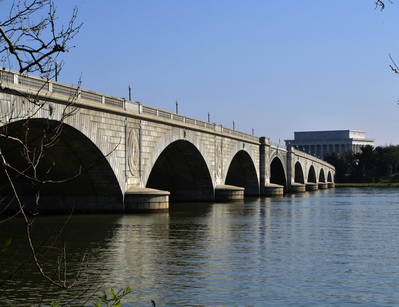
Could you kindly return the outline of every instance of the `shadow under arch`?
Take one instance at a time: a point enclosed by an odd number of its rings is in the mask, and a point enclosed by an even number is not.
[[[331,171],[329,171],[328,174],[327,178],[327,182],[333,182],[333,177],[332,179]]]
[[[319,178],[319,182],[324,182],[322,183],[326,182],[325,174],[323,169],[320,170]]]
[[[212,180],[206,163],[202,155],[196,147],[190,142],[183,140],[178,140],[170,144],[165,148],[157,159],[152,169],[147,182],[146,187],[156,189],[170,191],[170,202],[197,201],[214,201],[214,190]]]
[[[26,136],[27,143],[32,150],[39,148],[43,137],[43,131],[52,127],[61,127],[57,140],[50,146],[44,147],[43,155],[36,169],[40,179],[56,182],[42,184],[33,182],[11,171],[15,185],[27,206],[32,210],[34,203],[34,195],[40,189],[40,198],[38,210],[44,213],[89,213],[119,211],[123,210],[123,196],[121,189],[114,173],[106,158],[92,141],[82,133],[73,127],[54,120],[42,119],[30,119],[28,123],[30,132],[26,135],[23,125],[27,121],[16,121],[0,128],[9,135],[20,138]],[[20,170],[26,168],[27,163],[21,153],[21,145],[9,138],[0,138],[0,147],[6,159]],[[0,195],[9,199],[14,196],[5,174],[4,165],[0,165]],[[32,175],[32,169],[27,169],[25,174]],[[9,210],[18,209],[13,203]]]
[[[309,167],[309,169],[307,182],[311,183],[315,183],[317,182],[315,169],[313,165]]]
[[[239,150],[236,154],[232,160],[229,167],[226,178],[225,185],[231,185],[245,188],[244,193],[247,196],[259,196],[259,184],[254,164],[249,154],[243,150]]]
[[[299,183],[305,184],[305,182],[303,170],[301,165],[300,162],[296,162],[295,165],[295,173],[294,182]]]
[[[270,183],[275,184],[282,185],[286,190],[287,184],[287,182],[285,174],[283,165],[281,161],[278,157],[276,157],[272,160],[270,170],[271,171],[270,178]]]

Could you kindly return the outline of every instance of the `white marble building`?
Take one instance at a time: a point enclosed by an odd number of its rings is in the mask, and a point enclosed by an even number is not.
[[[348,152],[357,153],[361,151],[361,147],[368,145],[374,146],[374,139],[366,139],[365,132],[361,131],[347,130],[335,130],[331,131],[316,131],[294,132],[294,140],[285,140],[286,146],[290,145],[297,149],[313,155],[322,159],[328,153],[335,152],[342,155]]]

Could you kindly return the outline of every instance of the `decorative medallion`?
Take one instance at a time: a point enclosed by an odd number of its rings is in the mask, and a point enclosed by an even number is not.
[[[129,133],[128,141],[127,145],[128,163],[129,169],[132,176],[137,177],[139,176],[138,172],[139,166],[139,135],[138,130],[134,129],[131,129]]]
[[[216,153],[217,151],[216,166],[216,174],[218,178],[222,178],[222,158],[223,160],[222,153],[222,149],[221,144],[217,144]]]

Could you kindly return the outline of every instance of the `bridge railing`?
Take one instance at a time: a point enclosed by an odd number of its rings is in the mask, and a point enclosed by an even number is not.
[[[43,91],[54,93],[59,95],[66,96],[65,100],[68,100],[74,97],[90,102],[114,106],[134,113],[147,114],[183,123],[194,125],[199,127],[213,130],[220,133],[223,133],[254,141],[259,141],[259,137],[215,124],[163,110],[144,105],[138,102],[128,101],[125,99],[102,94],[92,91],[73,86],[44,79],[29,75],[23,74],[7,69],[2,69],[0,72],[0,83],[16,84],[34,92],[39,93]]]
[[[142,113],[197,126],[202,128],[206,128],[221,133],[223,133],[257,142],[259,141],[259,137],[221,126],[214,123],[207,122],[159,109],[144,105],[138,102],[131,102],[123,98],[119,98],[80,88],[44,79],[30,75],[20,73],[3,68],[0,72],[0,83],[16,84],[25,87],[29,90],[39,93],[45,91],[65,96],[65,100],[68,100],[74,97],[90,102],[114,106],[134,113]]]
[[[279,144],[280,143],[270,142],[271,147],[275,149],[281,149],[285,151],[287,151],[287,146]]]
[[[203,128],[210,129],[222,133],[228,134],[242,138],[248,138],[254,141],[259,141],[259,137],[252,135],[247,134],[236,130],[227,128],[217,124],[204,121],[193,118],[188,117],[175,113],[140,104],[140,113],[142,113],[157,116],[168,119],[197,126]],[[126,102],[130,104],[136,104],[133,102]]]
[[[62,95],[69,97],[68,98],[77,96],[78,98],[92,102],[94,102],[116,106],[122,108],[124,107],[124,99],[106,95],[101,94],[88,90],[56,82],[51,81],[33,76],[19,73],[2,69],[4,70],[0,70],[0,81],[6,83],[17,84],[25,87],[30,90],[39,92],[46,91]]]
[[[312,160],[318,162],[318,163],[326,166],[331,168],[332,167],[333,169],[333,166],[327,162],[321,159],[303,151],[293,148],[292,147],[292,152],[296,155],[306,159],[308,160]]]
[[[7,70],[0,70],[0,80],[5,82],[8,83],[14,83],[14,73]]]

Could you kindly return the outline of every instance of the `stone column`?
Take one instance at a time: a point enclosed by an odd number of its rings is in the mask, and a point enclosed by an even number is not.
[[[259,166],[260,180],[260,195],[264,195],[265,194],[266,178],[266,138],[264,137],[262,137],[259,139],[260,143],[260,151],[259,149],[260,155],[260,162]]]
[[[295,179],[293,164],[293,153],[292,148],[291,146],[287,146],[287,187],[289,191],[291,187],[291,186]]]

